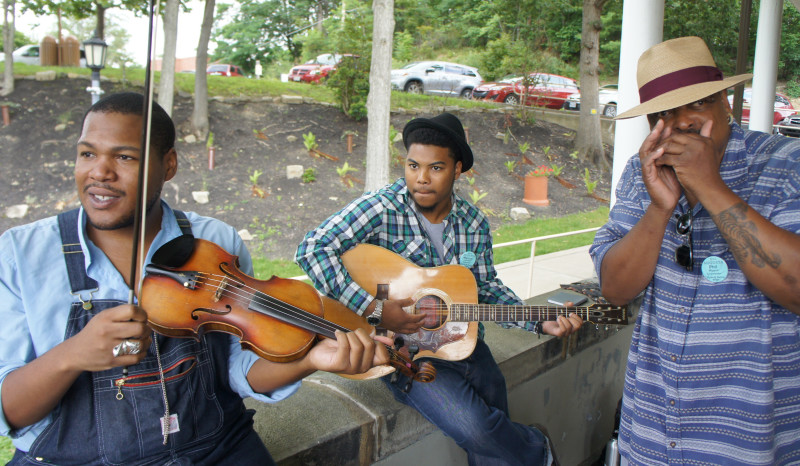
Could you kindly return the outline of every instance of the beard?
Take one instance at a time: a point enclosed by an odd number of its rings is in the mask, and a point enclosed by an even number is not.
[[[418,211],[423,213],[426,212],[433,212],[437,204],[427,206],[423,205],[422,205],[412,196],[413,199],[416,207]]]
[[[136,213],[134,209],[128,216],[122,218],[115,223],[105,224],[98,224],[93,221],[91,217],[87,215],[89,225],[96,230],[107,231],[116,230],[130,227],[134,225],[134,222]],[[156,202],[160,200],[161,189],[158,189],[151,198],[147,200],[145,210],[146,208],[146,215],[149,215],[153,208]]]

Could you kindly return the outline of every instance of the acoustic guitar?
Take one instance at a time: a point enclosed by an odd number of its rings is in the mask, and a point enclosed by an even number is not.
[[[605,304],[563,307],[531,305],[505,305],[477,304],[478,292],[476,281],[471,271],[462,265],[447,265],[435,267],[419,267],[397,254],[379,246],[368,244],[361,244],[341,255],[342,263],[354,281],[372,295],[384,299],[402,299],[411,297],[415,303],[404,310],[409,313],[426,314],[422,328],[414,334],[403,334],[404,346],[401,350],[405,353],[419,349],[414,358],[431,357],[449,360],[460,360],[469,356],[473,351],[477,341],[478,321],[502,322],[519,321],[550,321],[576,312],[584,321],[600,325],[626,325],[628,321],[627,308]]]

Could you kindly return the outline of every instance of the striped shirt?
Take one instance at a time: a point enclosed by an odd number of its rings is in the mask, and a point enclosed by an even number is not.
[[[413,201],[408,193],[404,179],[400,178],[394,183],[374,192],[367,192],[327,219],[317,228],[309,232],[298,247],[295,260],[303,268],[317,288],[329,296],[337,299],[361,316],[374,298],[352,280],[338,257],[360,243],[368,243],[380,246],[396,253],[420,267],[429,267],[446,264],[457,264],[465,253],[473,253],[476,259],[470,268],[477,282],[479,303],[522,304],[521,300],[498,279],[493,263],[492,243],[488,220],[479,209],[456,195],[450,212],[443,222],[442,242],[445,256],[440,257],[424,230],[413,208]],[[508,324],[533,330],[533,323],[520,322]]]
[[[748,282],[708,212],[699,204],[694,207],[692,237],[694,266],[691,272],[675,263],[674,250],[686,241],[676,230],[676,217],[690,208],[683,195],[665,232],[653,279],[646,288],[634,329],[626,370],[620,431],[620,452],[633,464],[707,465],[734,464],[759,465],[800,464],[800,317],[775,303]],[[719,170],[726,185],[771,223],[794,233],[800,232],[800,145],[794,139],[743,130],[733,122],[731,136]],[[640,159],[636,156],[630,159],[617,188],[617,201],[610,214],[609,222],[598,232],[590,251],[600,280],[614,280],[600,275],[604,254],[638,222],[651,202],[642,178]],[[711,281],[702,274],[702,262],[713,255],[723,260],[729,269],[720,281]]]

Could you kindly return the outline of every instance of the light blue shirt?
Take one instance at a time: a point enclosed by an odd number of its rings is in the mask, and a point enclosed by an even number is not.
[[[71,303],[80,301],[78,296],[71,296],[69,280],[62,252],[58,223],[55,216],[11,229],[0,236],[0,320],[4,329],[0,334],[0,392],[5,378],[9,373],[48,351],[63,341]],[[81,244],[85,255],[87,275],[99,283],[99,290],[93,293],[92,299],[111,299],[128,302],[129,290],[122,277],[105,254],[91,242],[82,226],[79,233]],[[299,381],[266,395],[254,393],[246,379],[247,372],[258,358],[254,353],[242,349],[236,337],[230,337],[229,382],[233,390],[243,397],[251,397],[262,402],[273,403],[292,395],[301,386]],[[234,228],[220,221],[187,212],[194,236],[214,242],[230,253],[239,257],[240,270],[252,276],[252,262],[249,253]],[[12,430],[0,409],[0,434],[11,437],[15,446],[22,451],[28,451],[32,443],[51,421],[50,415],[35,424],[16,430]],[[172,209],[162,201],[164,211],[161,230],[153,241],[145,262],[149,263],[154,252],[165,243],[182,234]],[[85,213],[81,210],[79,225],[86,225]],[[83,292],[83,301],[89,298],[89,292]]]

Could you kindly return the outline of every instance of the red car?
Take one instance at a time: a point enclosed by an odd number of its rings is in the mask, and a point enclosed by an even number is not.
[[[208,66],[206,71],[208,75],[213,75],[233,77],[243,77],[244,74],[240,67],[235,65],[223,64],[212,64]]]
[[[579,92],[578,83],[573,79],[561,76],[543,73],[531,73],[527,97],[525,104],[556,109],[560,109],[568,97]],[[523,77],[512,77],[500,81],[481,84],[474,89],[472,94],[473,98],[516,105],[520,104],[524,92]]]
[[[334,71],[343,58],[349,56],[354,56],[351,54],[322,54],[302,65],[295,66],[290,70],[289,77],[289,81],[297,82],[318,83],[328,77],[332,71]]]
[[[796,114],[798,112],[793,107],[788,97],[777,92],[775,96],[774,106],[773,125],[777,124],[786,117]],[[752,88],[745,88],[743,94],[742,125],[746,126],[749,122],[750,109],[752,98]],[[729,103],[733,109],[733,95],[732,93],[728,95]]]

